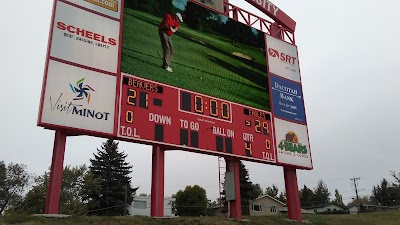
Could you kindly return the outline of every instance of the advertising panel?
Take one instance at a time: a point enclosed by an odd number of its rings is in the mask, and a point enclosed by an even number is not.
[[[56,15],[54,21],[53,33],[50,56],[82,65],[113,73],[117,73],[119,42],[118,44],[119,30],[119,22],[100,16],[64,3],[59,1],[57,4]]]
[[[67,1],[83,7],[94,11],[114,18],[119,19],[120,19],[121,0],[65,0]]]
[[[269,72],[280,76],[293,81],[300,83],[300,77],[298,57],[297,51],[297,47],[285,42],[267,35],[266,38],[267,45],[266,49],[268,54]]]
[[[277,161],[281,164],[285,164],[298,166],[306,168],[312,168],[311,154],[310,151],[308,136],[307,126],[299,124],[292,123],[281,119],[275,118],[274,121],[276,136],[277,157]]]
[[[115,97],[116,77],[108,75],[50,60],[48,70],[45,93],[42,112],[41,123],[98,132],[112,134],[114,126]]]
[[[272,74],[270,74],[271,89],[273,106],[273,110],[274,116],[300,123],[306,124],[305,112],[302,92],[302,88],[300,83],[293,82]]]

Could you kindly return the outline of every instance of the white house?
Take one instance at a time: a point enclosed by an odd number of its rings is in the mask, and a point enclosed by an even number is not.
[[[304,207],[304,209],[311,210],[315,212],[316,213],[329,212],[340,211],[345,210],[345,208],[338,205],[339,204],[333,203],[326,203],[328,204],[319,205],[308,207]]]
[[[251,201],[250,202],[250,216],[260,216],[277,215],[289,213],[285,203],[282,202],[277,199],[272,197],[268,195],[263,195]],[[301,209],[301,213],[304,214],[314,214],[314,212],[303,209]]]
[[[356,205],[354,205],[350,207],[349,206],[348,210],[350,214],[358,214],[359,212],[359,207]]]
[[[132,216],[137,215],[146,216],[150,216],[151,201],[151,197],[149,196],[135,196],[131,205],[128,207],[129,213]],[[175,198],[165,198],[164,201],[164,217],[175,217],[175,214],[173,213],[173,209],[172,206],[174,201],[175,203]]]

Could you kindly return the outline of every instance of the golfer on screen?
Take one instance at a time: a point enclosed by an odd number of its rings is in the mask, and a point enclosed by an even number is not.
[[[180,22],[183,22],[182,15],[179,13],[175,13],[174,15],[168,14],[165,15],[162,21],[159,26],[159,34],[162,47],[163,51],[163,62],[162,67],[168,71],[173,72],[172,68],[170,66],[173,56],[174,52],[174,48],[172,42],[172,35],[178,30],[180,26]]]

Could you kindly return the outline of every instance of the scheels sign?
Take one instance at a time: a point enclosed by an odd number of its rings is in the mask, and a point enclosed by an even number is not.
[[[100,42],[104,44],[108,44],[114,46],[118,43],[117,42],[115,38],[107,37],[103,35],[84,29],[78,27],[73,25],[69,25],[62,22],[57,22],[57,28],[62,31],[67,31],[72,34],[75,34],[82,37],[92,40]]]

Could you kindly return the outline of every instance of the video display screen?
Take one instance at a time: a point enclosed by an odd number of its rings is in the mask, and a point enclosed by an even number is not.
[[[269,95],[265,43],[265,34],[255,29],[217,13],[200,5],[196,1],[180,0],[166,0],[160,1],[138,0],[126,2],[124,12],[121,66],[121,72],[180,88],[256,108],[263,110],[270,111],[270,99]],[[179,25],[168,28],[160,24],[171,18],[179,21]],[[180,19],[175,13],[180,13]],[[163,48],[162,42],[167,43]]]

